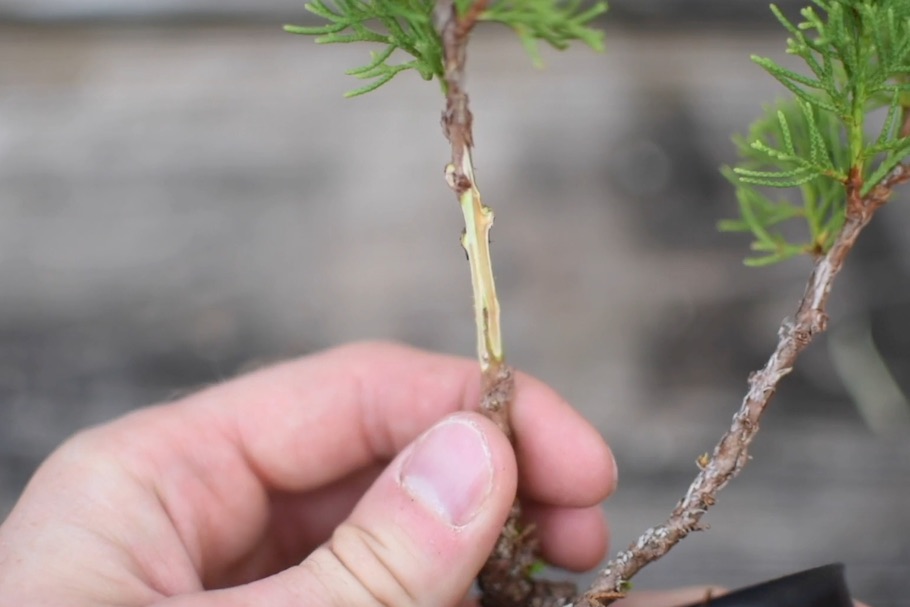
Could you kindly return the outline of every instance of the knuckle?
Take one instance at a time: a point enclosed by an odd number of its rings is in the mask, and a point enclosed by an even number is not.
[[[328,594],[340,604],[385,607],[415,607],[421,604],[408,584],[408,579],[400,569],[401,565],[388,543],[367,528],[346,522],[337,528],[317,559],[311,563]],[[407,559],[416,564],[417,560]]]

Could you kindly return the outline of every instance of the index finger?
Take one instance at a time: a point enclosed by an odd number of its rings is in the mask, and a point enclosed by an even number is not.
[[[387,461],[442,417],[459,410],[476,410],[480,397],[480,373],[477,363],[466,359],[429,353],[396,344],[368,343],[343,347],[268,368],[209,389],[184,402],[198,412],[202,424],[218,423],[259,477],[270,488],[296,492],[316,488],[373,463]],[[614,458],[597,431],[548,386],[518,372],[512,421],[517,439],[517,454],[522,473],[523,494],[538,502],[560,506],[583,507],[601,502],[616,484]]]

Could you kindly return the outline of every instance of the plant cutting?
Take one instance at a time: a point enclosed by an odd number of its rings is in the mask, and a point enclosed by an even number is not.
[[[485,607],[549,606],[593,607],[607,605],[627,595],[632,577],[644,566],[660,558],[689,533],[703,528],[702,517],[716,502],[718,493],[746,466],[750,444],[781,379],[791,371],[800,353],[828,326],[827,306],[835,280],[863,229],[892,196],[894,188],[910,180],[910,85],[910,0],[815,0],[796,17],[788,17],[773,5],[771,11],[788,34],[787,51],[805,64],[796,71],[767,58],[754,57],[754,62],[782,84],[790,98],[770,105],[737,144],[739,163],[724,170],[738,200],[739,218],[720,222],[721,230],[751,234],[754,254],[746,265],[758,266],[781,262],[801,254],[810,256],[815,263],[797,310],[778,328],[778,343],[764,367],[749,376],[748,390],[730,426],[712,451],[697,458],[698,474],[667,520],[650,528],[605,566],[590,587],[579,594],[570,583],[545,581],[536,577],[540,556],[533,528],[524,525],[518,499],[489,560],[477,578]],[[494,213],[483,201],[475,179],[473,160],[473,119],[466,87],[468,41],[475,27],[489,21],[514,29],[535,63],[540,61],[536,46],[542,41],[560,49],[577,40],[602,51],[603,36],[591,23],[608,8],[601,2],[537,0],[315,0],[306,6],[326,23],[310,26],[287,26],[288,32],[315,36],[319,43],[367,42],[379,45],[367,64],[347,72],[367,83],[347,94],[352,97],[368,93],[403,72],[414,71],[427,80],[437,80],[445,100],[441,123],[452,153],[443,173],[464,214],[462,241],[471,270],[479,367],[484,392],[477,406],[515,441],[508,415],[514,398],[513,374],[505,358],[489,242]]]

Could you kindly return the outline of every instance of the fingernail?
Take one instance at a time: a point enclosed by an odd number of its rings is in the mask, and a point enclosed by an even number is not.
[[[476,516],[492,488],[493,472],[490,449],[485,437],[479,428],[467,418],[455,416],[441,423],[419,438],[402,464],[400,471],[400,483],[409,494],[443,519],[447,524],[458,527],[467,524]]]

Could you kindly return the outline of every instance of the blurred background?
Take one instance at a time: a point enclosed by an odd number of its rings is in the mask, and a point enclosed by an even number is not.
[[[462,219],[441,174],[449,152],[438,125],[441,100],[437,87],[409,74],[363,99],[343,100],[341,94],[360,84],[342,73],[368,59],[366,46],[317,47],[310,39],[282,34],[280,24],[306,21],[302,0],[0,0],[0,515],[6,514],[37,464],[71,432],[263,363],[359,339],[395,339],[426,348],[472,356],[474,349],[468,268],[458,242]],[[811,266],[805,259],[762,270],[743,268],[748,238],[715,232],[715,222],[736,212],[732,192],[716,169],[733,161],[731,137],[784,91],[748,60],[751,52],[781,59],[785,38],[763,3],[750,0],[615,0],[607,24],[607,54],[580,48],[545,55],[547,68],[534,70],[512,33],[493,27],[480,30],[471,46],[469,73],[481,190],[497,214],[493,251],[504,314],[506,348],[512,363],[552,384],[601,429],[616,451],[622,474],[619,492],[606,505],[617,550],[665,517],[696,472],[695,457],[711,449],[740,402],[748,372],[761,366],[774,346],[780,321],[795,310]],[[910,606],[910,407],[910,265],[908,209],[899,196],[870,226],[834,293],[831,331],[812,346],[780,391],[752,452],[754,460],[705,519],[713,529],[690,538],[635,580],[639,588],[710,582],[734,587],[832,561],[844,561],[854,593],[878,607]]]

